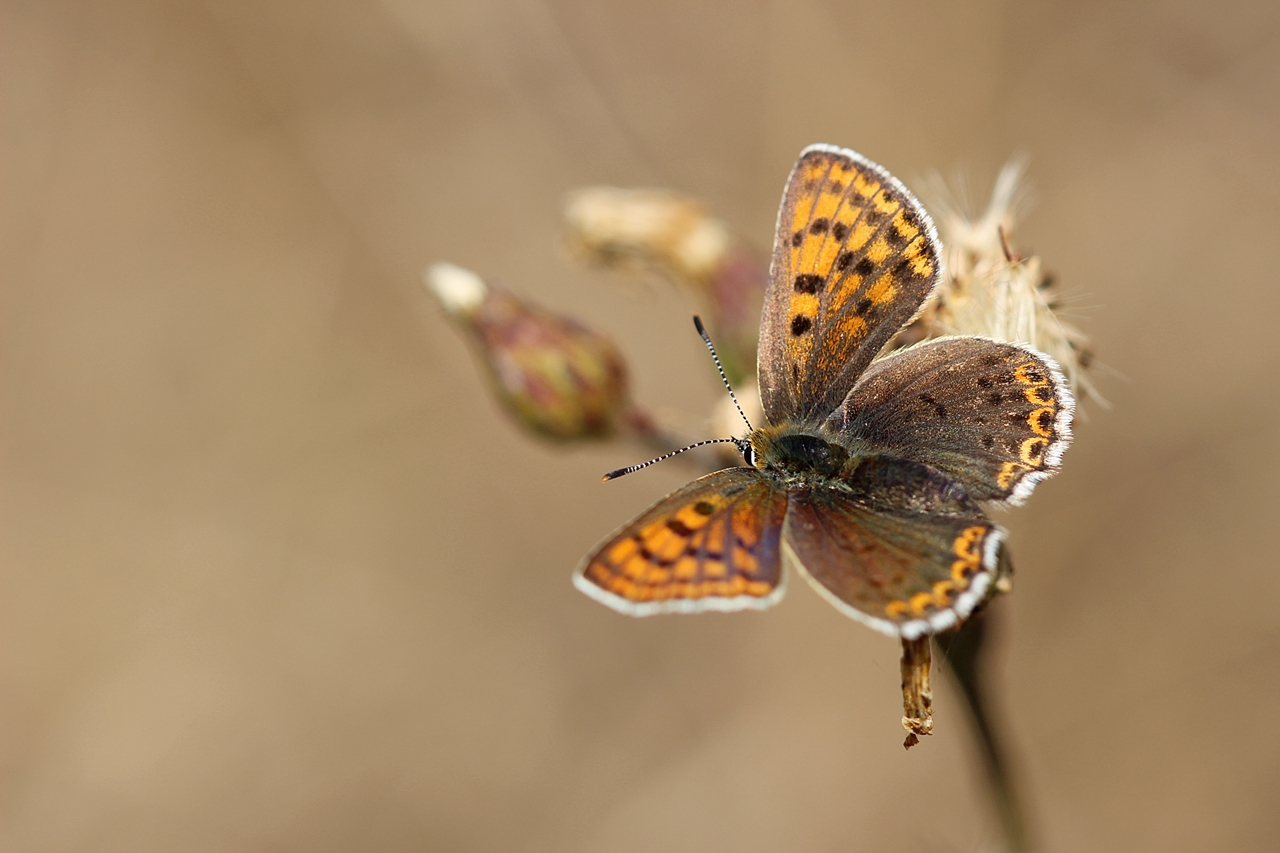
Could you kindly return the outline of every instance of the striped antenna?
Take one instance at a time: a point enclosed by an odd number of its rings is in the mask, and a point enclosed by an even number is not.
[[[749,464],[754,464],[754,452],[748,438],[719,438],[700,441],[642,463],[611,471],[603,476],[602,481],[606,482],[636,471],[690,450],[703,446],[719,443],[733,443]],[[737,399],[729,382],[710,338],[699,316],[695,315],[693,318],[696,329],[706,345],[711,355],[724,384],[734,404],[750,431],[754,429]]]
[[[750,446],[748,440],[735,438],[720,438],[700,441],[642,463],[611,471],[602,477],[603,483],[639,470],[687,451],[703,446],[718,443],[734,443],[745,457],[750,450]]]
[[[696,329],[706,345],[725,386],[734,404],[750,431],[755,431],[739,403],[726,375],[710,338],[699,316],[695,314],[693,318]]]

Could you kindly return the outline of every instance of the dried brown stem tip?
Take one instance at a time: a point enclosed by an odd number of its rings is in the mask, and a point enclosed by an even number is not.
[[[931,639],[927,635],[914,640],[902,639],[903,651],[901,665],[904,712],[902,723],[908,734],[904,742],[904,748],[909,749],[919,742],[919,736],[931,735],[933,726],[932,711],[932,692],[930,683]]]

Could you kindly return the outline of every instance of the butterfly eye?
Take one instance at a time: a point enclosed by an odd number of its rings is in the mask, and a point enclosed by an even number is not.
[[[734,442],[744,459],[747,465],[754,467],[756,463],[756,454],[749,440],[745,439],[737,439]]]

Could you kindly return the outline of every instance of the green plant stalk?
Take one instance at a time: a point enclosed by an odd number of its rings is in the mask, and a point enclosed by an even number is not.
[[[1025,853],[1033,849],[1028,824],[1009,764],[1006,749],[994,724],[986,698],[988,694],[985,676],[990,670],[987,664],[992,648],[988,636],[989,612],[983,611],[970,618],[960,628],[936,636],[936,641],[961,692],[973,727],[985,775],[993,798],[997,816],[1007,848],[1012,853]]]

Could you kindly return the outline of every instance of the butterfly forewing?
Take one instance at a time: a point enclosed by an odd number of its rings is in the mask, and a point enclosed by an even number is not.
[[[1021,503],[1039,481],[1055,472],[1071,437],[1070,426],[1074,404],[1066,382],[1053,360],[1023,345],[1004,343],[973,337],[936,339],[893,354],[873,363],[828,423],[840,435],[869,443],[888,452],[923,462],[958,480],[972,498]]]
[[[916,199],[881,167],[846,149],[822,145],[806,148],[790,177],[780,209],[759,349],[759,375],[765,412],[772,423],[826,418],[840,403],[856,379],[886,343],[915,315],[941,276],[940,247],[932,221]]]
[[[584,560],[573,579],[580,590],[619,611],[633,615],[768,607],[779,599],[783,591],[780,554],[780,537],[787,500],[758,470],[746,468],[731,468],[707,475],[659,501],[641,516],[611,536]]]
[[[818,487],[791,494],[784,530],[784,551],[793,564],[836,608],[886,634],[911,638],[947,629],[967,617],[984,596],[996,570],[1002,530],[988,520],[958,484],[926,466],[906,460],[883,457],[870,459],[855,475],[849,488]]]

